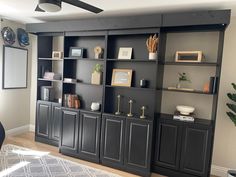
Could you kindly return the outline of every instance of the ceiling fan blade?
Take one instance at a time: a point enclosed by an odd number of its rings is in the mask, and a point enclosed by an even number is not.
[[[91,5],[78,0],[61,0],[64,2],[75,6],[89,11],[95,13],[99,13],[103,11],[102,9],[96,7]]]
[[[38,4],[35,10],[35,11],[40,12],[46,12],[40,8]]]

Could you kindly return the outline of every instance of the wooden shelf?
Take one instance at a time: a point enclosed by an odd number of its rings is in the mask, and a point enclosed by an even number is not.
[[[211,95],[215,95],[211,93],[207,93],[199,90],[187,91],[189,90],[179,90],[175,89],[177,90],[173,89],[163,88],[161,89],[157,89],[160,90],[165,91],[178,92],[189,93],[202,94]]]
[[[148,88],[134,87],[130,87],[118,86],[106,85],[107,88],[116,88],[127,89],[131,89],[135,90],[139,91],[137,90],[144,91],[150,91],[155,92],[156,90],[152,88]]]
[[[63,59],[59,59],[47,58],[38,58],[38,60],[44,60],[57,61],[63,61]]]
[[[90,61],[104,61],[104,59],[100,59],[90,58],[85,58],[71,57],[64,57],[64,60],[77,60]]]
[[[39,81],[43,81],[56,82],[62,82],[62,80],[55,80],[51,79],[53,80],[50,79],[38,78]]]
[[[93,84],[89,83],[77,82],[69,82],[63,81],[63,83],[68,84],[79,84],[84,85],[93,86],[102,87],[103,85],[102,84],[100,85]]]
[[[155,60],[143,59],[107,59],[107,61],[112,62],[156,62],[159,60]]]
[[[91,109],[77,108],[79,109],[67,107],[65,106],[63,106],[61,107],[73,110],[78,110],[86,112],[95,113],[101,113],[101,111],[92,111]]]
[[[179,65],[194,66],[219,66],[219,64],[215,62],[199,62],[201,63],[194,62],[176,62],[172,61],[174,62],[170,61],[167,61],[163,62],[159,62],[159,64],[168,65]]]

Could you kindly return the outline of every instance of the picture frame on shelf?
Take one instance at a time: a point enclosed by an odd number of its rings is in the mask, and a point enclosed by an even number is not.
[[[175,62],[199,62],[199,64],[202,60],[203,56],[203,52],[201,51],[176,51],[175,58]]]
[[[131,87],[132,77],[132,72],[134,72],[130,69],[113,69],[112,76],[112,80],[111,85],[114,86],[118,86]]]
[[[121,47],[119,48],[118,59],[131,59],[132,55],[132,48],[130,47]]]
[[[52,59],[62,59],[63,57],[63,52],[61,51],[53,51],[52,54]]]
[[[74,57],[83,58],[84,48],[78,47],[71,47],[70,46],[69,57]]]

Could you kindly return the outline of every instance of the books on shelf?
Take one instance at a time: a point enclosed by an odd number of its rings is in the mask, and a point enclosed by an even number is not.
[[[194,116],[196,116],[192,113],[188,115],[183,115],[181,114],[177,111],[176,111],[173,116],[173,119],[176,120],[185,121],[190,122],[194,122]]]

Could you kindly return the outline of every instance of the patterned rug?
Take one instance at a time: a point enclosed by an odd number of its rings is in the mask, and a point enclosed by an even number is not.
[[[120,176],[100,170],[73,162],[57,157],[51,155],[47,152],[36,151],[17,146],[13,145],[4,145],[0,153],[0,177],[120,177]]]

